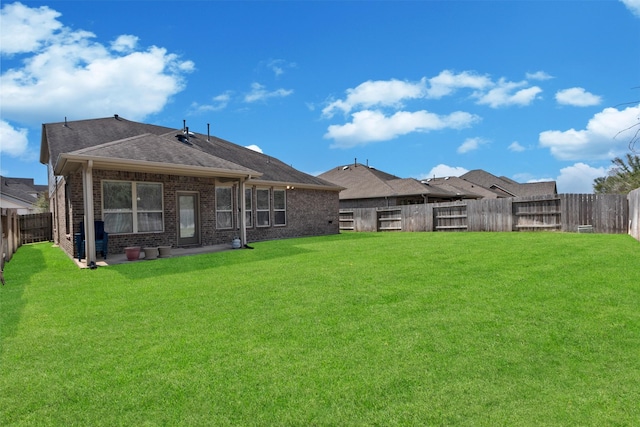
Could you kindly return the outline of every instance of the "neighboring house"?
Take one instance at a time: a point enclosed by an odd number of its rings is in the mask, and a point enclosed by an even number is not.
[[[95,261],[94,220],[102,220],[109,235],[108,253],[122,253],[127,246],[166,246],[181,247],[229,243],[235,238],[240,238],[243,245],[250,241],[339,233],[338,195],[340,187],[299,171],[272,157],[212,136],[190,132],[186,126],[176,129],[131,121],[116,115],[106,118],[43,124],[40,161],[48,166],[50,206],[54,216],[54,240],[68,255],[76,254],[74,234],[79,233],[81,221],[85,224],[87,255],[87,263]]]
[[[18,215],[22,215],[38,213],[38,209],[35,204],[41,194],[46,194],[47,189],[47,185],[35,185],[33,179],[27,178],[20,178],[4,177],[0,176],[0,207],[16,209]]]
[[[412,178],[401,178],[376,169],[370,166],[357,163],[336,167],[317,176],[345,189],[340,194],[340,209],[381,207],[382,208],[403,205],[420,204],[445,201],[459,200],[463,197],[450,189],[427,186]]]
[[[555,181],[521,184],[504,177],[497,177],[482,170],[471,171],[460,177],[437,177],[424,179],[420,181],[412,178],[401,178],[362,164],[356,163],[331,169],[317,176],[345,188],[340,194],[340,209],[365,208],[383,208],[402,205],[445,202],[471,199],[520,197],[527,196],[557,194]]]
[[[500,197],[525,197],[536,196],[553,195],[557,194],[557,187],[555,181],[547,181],[531,183],[519,183],[503,176],[499,177],[483,170],[478,169],[470,171],[459,177],[464,180],[502,194],[504,194]]]

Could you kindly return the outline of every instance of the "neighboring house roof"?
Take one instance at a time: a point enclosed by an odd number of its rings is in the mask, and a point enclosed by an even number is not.
[[[400,178],[369,166],[355,163],[350,165],[338,166],[318,176],[323,179],[345,188],[340,194],[340,200],[347,200],[386,197],[414,196],[419,195],[443,199],[470,199],[516,197],[557,194],[555,181],[521,184],[506,177],[498,177],[482,170],[471,171],[460,177],[454,177],[429,178],[419,181],[412,178]]]
[[[454,176],[449,177],[439,178],[428,178],[421,181],[425,186],[433,188],[438,188],[464,199],[496,198],[499,197],[495,192],[469,182]]]
[[[557,187],[555,181],[546,181],[542,182],[521,184],[506,177],[498,177],[490,173],[483,170],[477,169],[468,172],[461,176],[460,178],[491,190],[503,193],[505,197],[520,197],[540,195],[557,194]]]
[[[369,166],[358,163],[342,166],[332,169],[319,175],[318,177],[345,188],[340,194],[340,200],[345,200],[388,197],[414,196],[421,195],[430,196],[428,195],[450,197],[453,195],[446,190],[430,188],[422,184],[418,180],[411,178],[400,178]]]
[[[45,185],[35,185],[33,179],[27,178],[20,178],[4,177],[0,176],[0,192],[1,200],[6,203],[0,203],[3,207],[9,207],[9,205],[26,209],[32,209],[40,194],[46,191],[48,187]]]
[[[197,175],[206,174],[220,176],[250,176],[253,183],[278,183],[337,191],[341,189],[321,179],[297,170],[275,158],[218,138],[191,132],[187,135],[182,128],[177,129],[130,121],[116,115],[106,118],[43,124],[40,159],[41,163],[51,163],[57,176],[73,170],[86,160],[94,160],[94,167],[122,170],[150,171]]]

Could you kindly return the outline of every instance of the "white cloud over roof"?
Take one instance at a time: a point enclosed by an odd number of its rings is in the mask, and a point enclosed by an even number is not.
[[[599,177],[605,176],[607,172],[604,167],[595,168],[581,162],[561,169],[560,174],[556,179],[557,188],[560,193],[592,193],[594,180]]]
[[[479,117],[472,114],[460,111],[445,115],[440,115],[423,110],[414,112],[399,111],[389,116],[378,110],[363,110],[352,114],[352,121],[343,125],[330,125],[324,137],[335,141],[332,147],[347,148],[365,144],[371,142],[391,140],[399,136],[414,132],[426,132],[448,128],[457,129],[467,127],[479,120]]]
[[[600,160],[613,158],[627,151],[634,131],[633,126],[638,124],[640,119],[640,105],[620,110],[613,108],[607,108],[593,116],[583,130],[570,129],[563,131],[555,130],[544,131],[539,134],[539,142],[542,147],[547,147],[555,158],[561,160]]]
[[[468,170],[462,167],[451,166],[443,164],[439,164],[434,167],[426,174],[422,175],[417,178],[418,180],[436,177],[441,177],[454,176],[458,177],[468,172]]]
[[[245,95],[244,100],[245,102],[250,103],[264,101],[271,98],[275,98],[286,97],[292,94],[293,90],[286,89],[280,88],[272,91],[268,91],[265,86],[259,83],[255,82],[251,84],[251,91]]]
[[[322,110],[323,116],[331,118],[337,110],[347,114],[357,107],[364,108],[369,108],[379,106],[401,106],[404,100],[419,98],[424,96],[426,88],[426,83],[424,78],[418,82],[409,82],[392,79],[387,81],[367,81],[352,89],[346,89],[347,97],[343,100],[337,100],[330,103]]]
[[[502,78],[494,81],[488,76],[472,71],[455,72],[450,70],[444,70],[432,78],[424,77],[417,81],[404,81],[395,79],[385,80],[367,81],[346,90],[344,99],[331,99],[322,111],[322,119],[332,119],[338,113],[351,118],[351,122],[329,125],[324,137],[335,141],[332,147],[351,147],[357,145],[365,145],[370,142],[384,141],[415,132],[424,132],[448,128],[458,129],[471,126],[481,120],[479,115],[463,111],[441,114],[420,109],[410,112],[406,105],[409,101],[422,102],[437,100],[465,89],[469,91],[466,100],[482,105],[498,108],[513,106],[527,106],[536,100],[542,91],[541,87],[529,85],[528,81],[512,82]],[[552,78],[542,70],[529,75],[539,80]],[[478,147],[471,147],[467,144],[459,149],[459,152],[465,152]]]
[[[478,137],[468,138],[456,149],[458,153],[462,154],[479,149],[483,145],[488,144],[488,141],[482,138]]]

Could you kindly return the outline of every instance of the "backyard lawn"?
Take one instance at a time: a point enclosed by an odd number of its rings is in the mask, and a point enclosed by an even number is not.
[[[0,289],[0,425],[77,426],[233,425],[252,426],[366,425],[559,426],[639,426],[640,422],[640,243],[627,235],[551,233],[465,233],[345,233],[341,235],[252,243],[253,249],[137,262],[80,271],[62,251],[48,243],[23,246],[5,267],[6,285]]]

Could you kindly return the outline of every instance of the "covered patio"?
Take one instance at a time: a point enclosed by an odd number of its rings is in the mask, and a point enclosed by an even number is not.
[[[212,253],[230,250],[233,250],[232,244],[226,244],[203,246],[197,246],[185,248],[171,248],[170,255],[166,257],[166,258],[172,258],[193,255]],[[159,257],[152,259],[145,259],[145,253],[144,248],[141,248],[139,259],[133,261],[129,261],[125,253],[117,253],[113,254],[109,253],[106,260],[99,255],[96,260],[96,265],[99,267],[110,266],[129,263],[144,262],[151,262],[165,258],[165,257]],[[79,260],[77,258],[73,258],[74,261],[79,268],[89,268],[88,262],[86,258]]]

